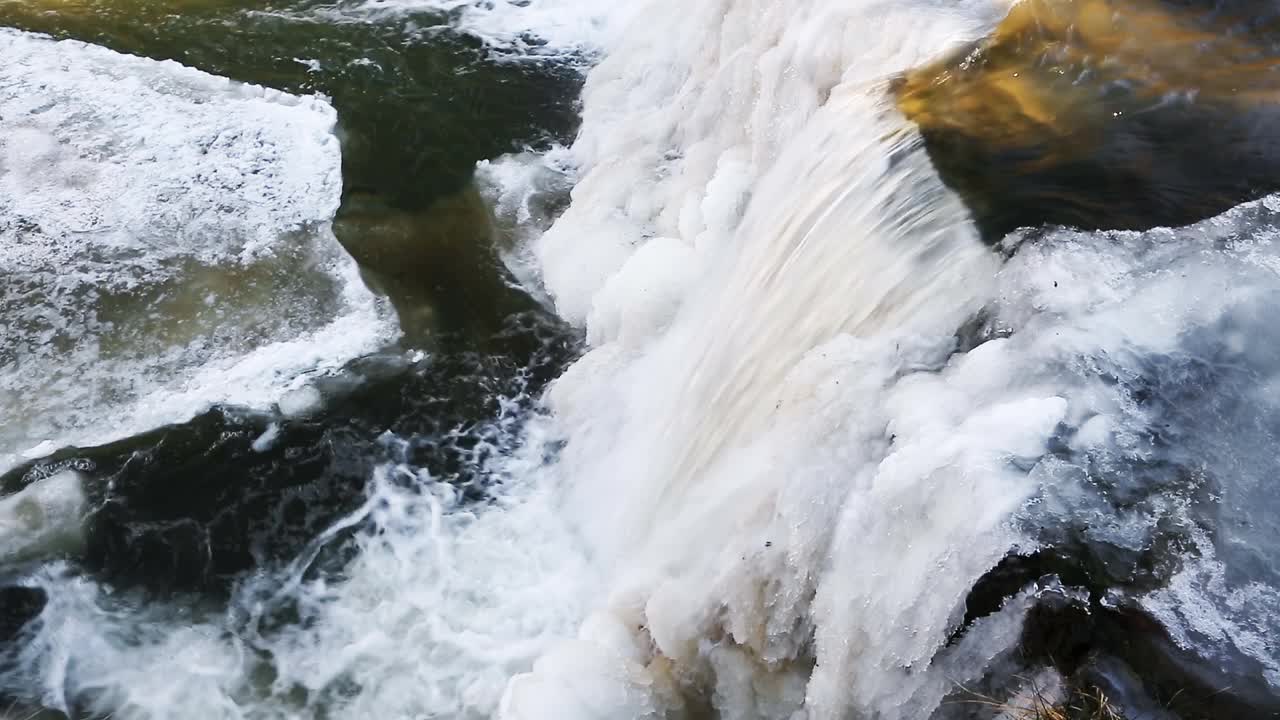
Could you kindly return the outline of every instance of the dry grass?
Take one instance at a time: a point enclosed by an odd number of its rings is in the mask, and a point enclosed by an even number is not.
[[[990,708],[1009,720],[1126,720],[1114,707],[1104,692],[1096,687],[1086,690],[1074,690],[1065,700],[1057,701],[1047,696],[1043,689],[1029,682],[1030,697],[1004,701],[960,687],[967,697],[954,701],[961,704],[984,706]]]

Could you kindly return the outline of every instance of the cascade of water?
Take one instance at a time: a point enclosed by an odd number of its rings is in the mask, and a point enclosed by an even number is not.
[[[1105,573],[1143,579],[1105,595],[1109,608],[1137,608],[1171,627],[1171,640],[1276,687],[1280,663],[1265,641],[1280,594],[1265,557],[1275,543],[1265,478],[1279,410],[1273,394],[1280,363],[1267,349],[1267,311],[1280,288],[1273,203],[1261,202],[1186,229],[1113,234],[1051,231],[1002,260],[980,243],[966,210],[932,170],[919,135],[888,98],[889,79],[989,32],[1009,8],[1007,1],[653,0],[613,13],[600,2],[439,3],[507,53],[520,44],[513,25],[550,22],[552,41],[604,44],[583,96],[583,128],[573,147],[497,160],[481,174],[506,221],[536,217],[537,194],[572,175],[572,202],[555,223],[512,257],[565,318],[584,327],[590,348],[545,394],[546,415],[531,420],[503,403],[475,472],[493,478],[489,503],[469,506],[452,485],[405,461],[380,467],[359,511],[322,536],[284,577],[248,578],[225,615],[138,609],[54,565],[36,574],[51,601],[3,681],[39,685],[42,703],[127,718],[456,717],[550,718],[659,717],[919,719],[950,716],[945,700],[962,686],[1026,697],[1018,673],[1059,680],[1014,654],[1038,591],[1076,597],[1056,581],[1020,585],[979,612],[965,602],[1001,560],[1065,538],[1099,551]],[[354,552],[335,575],[312,570],[310,564],[349,533]],[[1204,533],[1204,497],[1230,499],[1238,517]],[[338,4],[338,9],[394,10],[401,1]],[[1192,549],[1144,566],[1153,546]],[[984,317],[989,334],[964,339],[961,326]]]
[[[649,711],[668,710],[684,690],[713,691],[716,709],[730,716],[784,716],[804,703],[814,717],[840,717],[852,704],[888,716],[916,717],[933,709],[948,686],[926,670],[952,630],[966,590],[1017,541],[1003,524],[1029,492],[998,460],[1012,451],[1032,455],[1063,414],[1063,401],[1051,395],[1000,408],[976,425],[1016,416],[1023,427],[968,447],[945,441],[939,427],[917,428],[896,418],[888,398],[903,376],[940,367],[953,346],[952,333],[991,293],[997,260],[980,245],[961,205],[938,182],[914,132],[887,107],[884,80],[950,44],[972,39],[997,13],[992,5],[954,9],[869,3],[783,5],[769,2],[722,2],[699,7],[677,31],[635,29],[592,74],[585,94],[584,129],[576,149],[583,172],[570,209],[540,242],[545,279],[565,316],[585,318],[595,349],[555,385],[550,400],[570,439],[558,469],[567,487],[567,514],[613,579],[613,595],[566,654],[600,642],[591,654],[618,660],[604,683],[621,679]],[[595,707],[578,663],[553,654],[537,671],[513,683],[506,707],[511,718],[535,714],[536,707]],[[659,18],[676,9],[656,2],[647,9]],[[666,687],[651,698],[636,689]]]

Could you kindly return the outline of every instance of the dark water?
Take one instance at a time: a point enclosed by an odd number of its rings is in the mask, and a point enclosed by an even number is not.
[[[364,501],[364,487],[375,467],[387,462],[405,462],[462,488],[473,500],[484,501],[489,478],[481,474],[486,454],[509,450],[517,428],[491,426],[500,416],[531,412],[537,394],[574,355],[576,343],[567,328],[535,311],[511,315],[502,329],[486,339],[484,351],[465,349],[463,340],[448,340],[448,347],[411,362],[398,355],[374,356],[350,363],[340,375],[318,384],[326,403],[319,414],[297,417],[253,413],[235,408],[213,408],[191,420],[97,448],[69,448],[15,470],[0,479],[6,494],[67,468],[86,474],[92,511],[87,515],[85,568],[119,587],[140,586],[162,594],[196,590],[222,596],[245,570],[276,568],[294,559],[305,544]],[[269,430],[276,436],[265,450],[253,446]],[[405,442],[392,448],[381,440],[387,432]]]
[[[421,343],[435,326],[467,334],[479,342],[500,328],[506,316],[530,306],[501,279],[494,256],[494,233],[488,212],[471,185],[476,161],[572,138],[578,122],[576,104],[583,73],[573,59],[504,55],[485,47],[481,39],[456,30],[452,18],[442,12],[398,12],[391,16],[367,16],[347,2],[238,0],[78,0],[74,2],[0,1],[0,25],[95,43],[124,53],[177,62],[218,75],[294,93],[328,95],[338,111],[343,152],[344,203],[334,232],[365,269],[371,284],[390,295],[405,319],[411,342]]]
[[[0,25],[95,43],[121,52],[159,59],[169,59],[218,75],[295,93],[323,93],[331,98],[340,115],[346,192],[377,195],[388,207],[414,212],[466,187],[477,160],[571,136],[577,122],[576,97],[582,74],[563,60],[540,62],[527,56],[506,58],[484,49],[481,39],[455,31],[448,16],[434,12],[399,12],[388,18],[341,14],[357,5],[309,0],[276,3],[269,0],[78,0],[74,2],[15,1],[0,2]]]
[[[334,233],[360,264],[370,285],[389,296],[403,321],[405,346],[429,350],[415,361],[396,349],[352,363],[341,375],[320,384],[325,406],[317,415],[286,417],[216,406],[190,421],[96,448],[66,448],[0,477],[5,494],[69,467],[84,472],[92,509],[86,521],[87,554],[74,565],[119,589],[138,589],[155,601],[197,594],[218,603],[247,570],[268,571],[289,562],[326,527],[361,504],[373,467],[392,459],[421,466],[482,502],[489,479],[477,475],[483,456],[511,443],[516,429],[492,425],[516,403],[528,413],[539,390],[576,354],[577,335],[514,284],[498,257],[503,239],[472,180],[476,161],[571,138],[577,123],[576,98],[583,74],[572,58],[505,57],[460,31],[444,13],[410,12],[387,18],[334,20],[350,7],[321,2],[87,0],[83,2],[0,2],[0,25],[98,44],[129,54],[172,60],[215,74],[295,93],[323,93],[338,109],[343,155],[344,198]],[[15,588],[0,596],[0,634],[10,634],[44,604],[39,592]],[[270,430],[276,438],[264,452],[253,444]],[[392,450],[381,439],[389,433],[406,441]]]

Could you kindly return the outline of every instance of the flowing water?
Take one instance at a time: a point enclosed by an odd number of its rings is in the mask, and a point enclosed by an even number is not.
[[[0,693],[12,718],[794,718],[827,719],[1022,718],[1038,702],[1131,718],[1268,718],[1280,713],[1280,528],[1272,482],[1280,430],[1280,357],[1271,315],[1280,300],[1280,202],[1273,195],[1276,37],[1269,8],[1153,0],[650,0],[626,4],[589,0],[0,0],[0,340]]]

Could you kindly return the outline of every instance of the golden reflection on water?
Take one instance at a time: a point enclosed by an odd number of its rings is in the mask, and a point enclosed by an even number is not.
[[[1203,3],[1179,3],[1157,0],[1023,0],[990,36],[957,54],[907,73],[893,86],[899,109],[922,129],[938,167],[980,215],[1028,215],[998,208],[1014,200],[1062,203],[1066,223],[1094,227],[1139,227],[1190,222],[1272,189],[1275,154],[1265,136],[1268,116],[1280,98],[1280,54],[1276,48],[1276,20],[1259,16],[1259,5],[1241,3],[1239,11]],[[997,172],[1021,177],[1038,190],[1034,197],[996,197],[1013,183],[995,177]],[[1134,194],[1127,202],[1098,196],[1100,188],[1119,193],[1127,186]],[[1009,231],[1010,220],[991,223],[1000,231]],[[1056,212],[1047,206],[1043,211],[1053,220]]]

